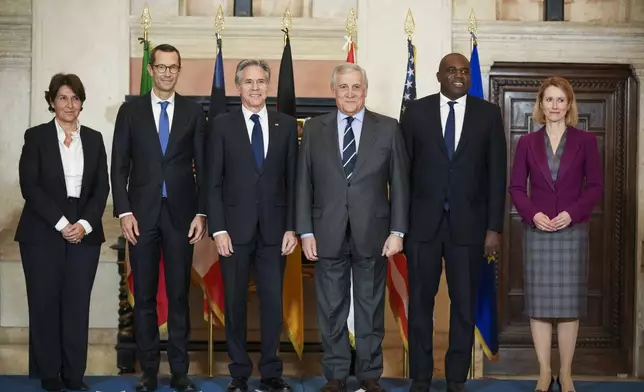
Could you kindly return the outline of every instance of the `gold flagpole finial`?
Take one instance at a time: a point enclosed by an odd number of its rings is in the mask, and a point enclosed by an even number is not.
[[[478,28],[477,23],[473,8],[472,10],[471,8],[471,12],[470,14],[468,23],[467,30],[470,34],[471,38],[470,36],[471,52],[473,49],[473,47],[476,42],[476,36]]]
[[[220,37],[222,32],[224,28],[225,21],[224,20],[224,14],[223,9],[221,5],[219,5],[218,10],[215,17],[214,26],[215,31],[217,36]]]
[[[289,8],[287,6],[286,8],[281,22],[281,26],[283,30],[290,31],[292,28],[292,20]]]
[[[354,34],[357,29],[357,20],[354,8],[351,8],[349,15],[348,15],[345,28],[348,34],[349,39],[352,40]]]
[[[147,1],[144,5],[144,6],[140,20],[140,24],[143,29],[144,35],[144,40],[147,41],[148,39],[148,30],[152,22],[149,7],[147,3]]]
[[[408,12],[406,18],[404,30],[408,37],[408,40],[411,40],[413,35],[415,31],[415,24],[411,9],[408,9]]]

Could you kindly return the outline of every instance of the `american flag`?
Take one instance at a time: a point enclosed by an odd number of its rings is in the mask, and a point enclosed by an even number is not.
[[[411,39],[407,39],[408,52],[408,56],[407,69],[405,83],[403,93],[400,115],[401,119],[405,111],[407,105],[410,100],[416,100],[416,86],[415,63],[415,53],[416,55],[415,47],[412,43]]]

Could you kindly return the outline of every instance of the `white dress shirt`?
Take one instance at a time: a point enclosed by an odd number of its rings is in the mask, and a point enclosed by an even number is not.
[[[269,129],[268,116],[266,106],[265,106],[257,113],[256,113],[259,117],[259,119],[262,130],[264,153],[264,157],[266,158],[268,150],[269,142]],[[255,124],[251,118],[254,113],[247,109],[242,105],[241,107],[245,122],[249,138],[249,143],[252,143],[252,135],[253,129]],[[213,236],[214,237],[220,234],[227,233],[226,229],[214,233]]]
[[[66,188],[67,192],[67,197],[80,198],[82,186],[82,180],[84,168],[84,159],[82,142],[80,136],[80,124],[77,122],[77,128],[71,135],[71,142],[68,148],[64,143],[66,136],[64,130],[57,120],[54,120],[57,132],[58,145],[62,163]],[[66,227],[70,223],[66,217],[62,216],[55,226],[56,230],[60,231]],[[82,219],[77,222],[82,225],[88,235],[92,230],[91,225],[85,220]]]
[[[172,129],[174,111],[175,103],[175,95],[174,91],[168,99],[164,100],[158,97],[152,88],[151,93],[151,102],[153,114],[154,119],[157,132],[159,132],[159,121],[161,113],[162,108],[160,102],[168,101],[166,111],[168,115],[169,125],[169,133],[171,133]],[[119,215],[119,219],[123,217],[128,215],[132,215],[132,212],[127,212]],[[197,216],[207,216],[202,214],[197,214]]]
[[[455,148],[457,148],[462,132],[464,122],[464,118],[466,105],[467,94],[455,100],[457,104],[454,104],[455,124]],[[440,96],[440,111],[442,127],[443,136],[444,136],[447,119],[449,114],[450,108],[448,104],[451,100],[446,97],[441,93]]]

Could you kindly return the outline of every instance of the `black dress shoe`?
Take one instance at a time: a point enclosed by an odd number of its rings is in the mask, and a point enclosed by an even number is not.
[[[464,392],[466,391],[465,387],[465,383],[459,382],[454,382],[448,381],[447,384],[447,392]]]
[[[65,390],[65,386],[63,382],[58,378],[49,378],[47,379],[42,379],[41,382],[41,388],[47,391],[52,392],[64,392]]]
[[[248,388],[246,380],[241,378],[233,378],[229,384],[227,388],[227,392],[247,392]]]
[[[361,384],[361,388],[366,392],[385,392],[385,391],[380,385],[377,379],[365,379]]]
[[[551,381],[547,390],[545,390],[535,389],[535,392],[553,392],[553,388],[555,381],[554,377],[552,377]],[[561,388],[559,385],[559,389],[561,392]],[[558,380],[557,381],[558,383]]]
[[[63,382],[66,387],[68,390],[77,391],[88,391],[89,389],[88,385],[84,383],[82,379],[78,380],[74,380],[68,379],[63,378]]]
[[[321,388],[320,392],[346,392],[346,382],[343,380],[330,380]]]
[[[412,380],[412,383],[410,387],[409,392],[429,392],[430,390],[431,384],[431,380]]]
[[[281,378],[261,378],[259,390],[269,392],[289,392],[292,390],[290,385]]]
[[[158,386],[158,382],[156,374],[144,373],[141,377],[139,383],[135,386],[137,392],[151,392],[156,390]]]
[[[173,374],[171,378],[170,384],[171,388],[175,389],[178,392],[196,392],[197,390],[196,385],[185,375],[177,375]]]

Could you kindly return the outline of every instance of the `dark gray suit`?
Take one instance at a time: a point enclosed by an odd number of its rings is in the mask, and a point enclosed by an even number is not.
[[[366,110],[363,121],[355,168],[348,181],[343,169],[339,145],[337,111],[308,120],[305,125],[298,163],[296,186],[296,227],[298,234],[314,233],[317,244],[318,260],[315,271],[319,325],[324,349],[323,365],[325,377],[329,380],[345,380],[349,374],[351,351],[346,323],[350,305],[350,277],[353,270],[356,341],[356,376],[361,380],[381,378],[383,364],[381,345],[384,334],[384,303],[387,260],[381,255],[383,246],[391,230],[406,234],[408,227],[409,192],[409,166],[403,139],[397,120]]]

